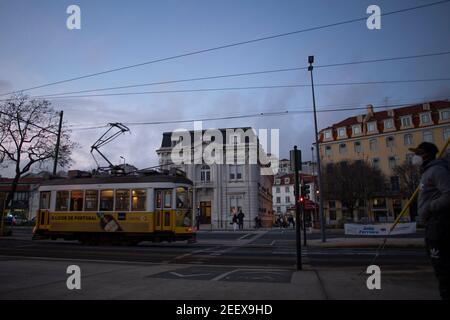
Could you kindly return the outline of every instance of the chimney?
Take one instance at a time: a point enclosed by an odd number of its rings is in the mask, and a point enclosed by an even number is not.
[[[394,117],[394,110],[393,109],[389,109],[388,111],[387,109],[387,113],[389,117]]]
[[[367,106],[367,114],[369,115],[373,115],[373,106],[374,105],[370,104],[368,105]]]
[[[430,104],[428,103],[423,103],[423,110],[425,111],[429,111],[430,109]]]
[[[363,121],[363,115],[358,115],[357,117],[357,121],[358,123],[362,123]]]

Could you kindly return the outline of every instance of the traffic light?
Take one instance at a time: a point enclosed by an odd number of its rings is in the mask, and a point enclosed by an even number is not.
[[[304,196],[309,195],[310,193],[310,185],[305,184],[301,186],[301,195]]]
[[[299,198],[300,202],[300,203],[304,203],[305,198],[303,197],[305,196],[300,196],[300,200]]]

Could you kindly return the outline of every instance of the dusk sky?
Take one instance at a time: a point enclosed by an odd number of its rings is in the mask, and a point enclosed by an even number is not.
[[[365,9],[372,4],[380,6],[382,13],[434,2],[430,0],[367,1],[363,0],[328,1],[246,0],[110,1],[0,0],[0,94],[47,83],[147,61],[247,40],[368,16]],[[450,51],[450,2],[439,5],[382,17],[380,30],[369,30],[364,21],[262,41],[162,62],[28,91],[29,96],[143,83],[306,66],[308,55],[314,55],[316,65],[425,54]],[[89,153],[89,148],[106,129],[80,130],[75,129],[115,122],[133,122],[188,119],[213,116],[246,114],[256,112],[312,108],[311,87],[295,88],[238,90],[56,99],[50,99],[55,110],[64,110],[65,121],[74,128],[72,138],[82,146],[74,152],[72,169],[91,169],[96,166]],[[318,109],[347,106],[362,107],[369,103],[375,105],[397,104],[449,98],[450,80],[427,82],[316,87],[316,100]],[[450,54],[432,57],[314,69],[315,84],[372,81],[450,78]],[[158,164],[156,150],[160,146],[163,132],[180,128],[193,129],[193,123],[131,126],[131,134],[124,135],[102,149],[113,162],[120,163],[123,155],[127,162],[141,168]],[[304,151],[304,161],[311,158],[310,148],[314,140],[313,114],[238,119],[204,122],[203,128],[216,128],[250,126],[256,128],[280,128],[280,155],[285,158],[295,143]],[[110,93],[213,88],[310,84],[310,78],[306,70],[114,90]],[[81,30],[69,30],[66,26],[66,7],[76,3],[81,9]],[[319,113],[319,129],[363,111]],[[9,176],[10,170],[4,169],[0,174]]]

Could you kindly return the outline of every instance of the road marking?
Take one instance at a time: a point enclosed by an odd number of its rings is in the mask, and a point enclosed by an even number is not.
[[[282,272],[286,270],[276,269],[268,269],[264,270],[260,269],[243,269],[239,268],[241,269],[235,269],[221,274],[210,280],[211,281],[218,281],[230,275],[231,274],[241,271],[247,271],[263,272],[267,273],[267,272],[271,273],[276,272]]]
[[[210,273],[196,274],[190,274],[186,275],[180,274],[176,272],[168,272],[171,274],[177,276],[181,278],[193,277],[198,276],[205,276],[210,275]]]
[[[270,244],[270,246],[273,246],[276,242],[276,240],[273,240]]]

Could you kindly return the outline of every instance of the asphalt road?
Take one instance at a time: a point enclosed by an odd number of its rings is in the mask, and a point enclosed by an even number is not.
[[[0,238],[0,256],[54,258],[59,259],[119,261],[150,263],[202,265],[233,266],[239,266],[296,269],[296,249],[295,234],[293,230],[279,229],[268,231],[218,232],[199,232],[197,238],[199,242],[189,244],[185,242],[167,243],[156,243],[144,242],[137,246],[87,246],[74,241],[31,240],[31,232],[29,228],[15,228],[13,238]],[[302,259],[304,264],[315,268],[320,267],[367,267],[373,260],[375,249],[350,248],[314,248],[308,247],[302,249]],[[403,248],[401,249],[385,249],[376,260],[376,264],[394,269],[415,269],[430,265],[423,249],[415,249]],[[342,233],[333,234],[329,237],[342,237]],[[308,238],[315,238],[321,235],[309,234]],[[420,237],[419,233],[412,237]]]

